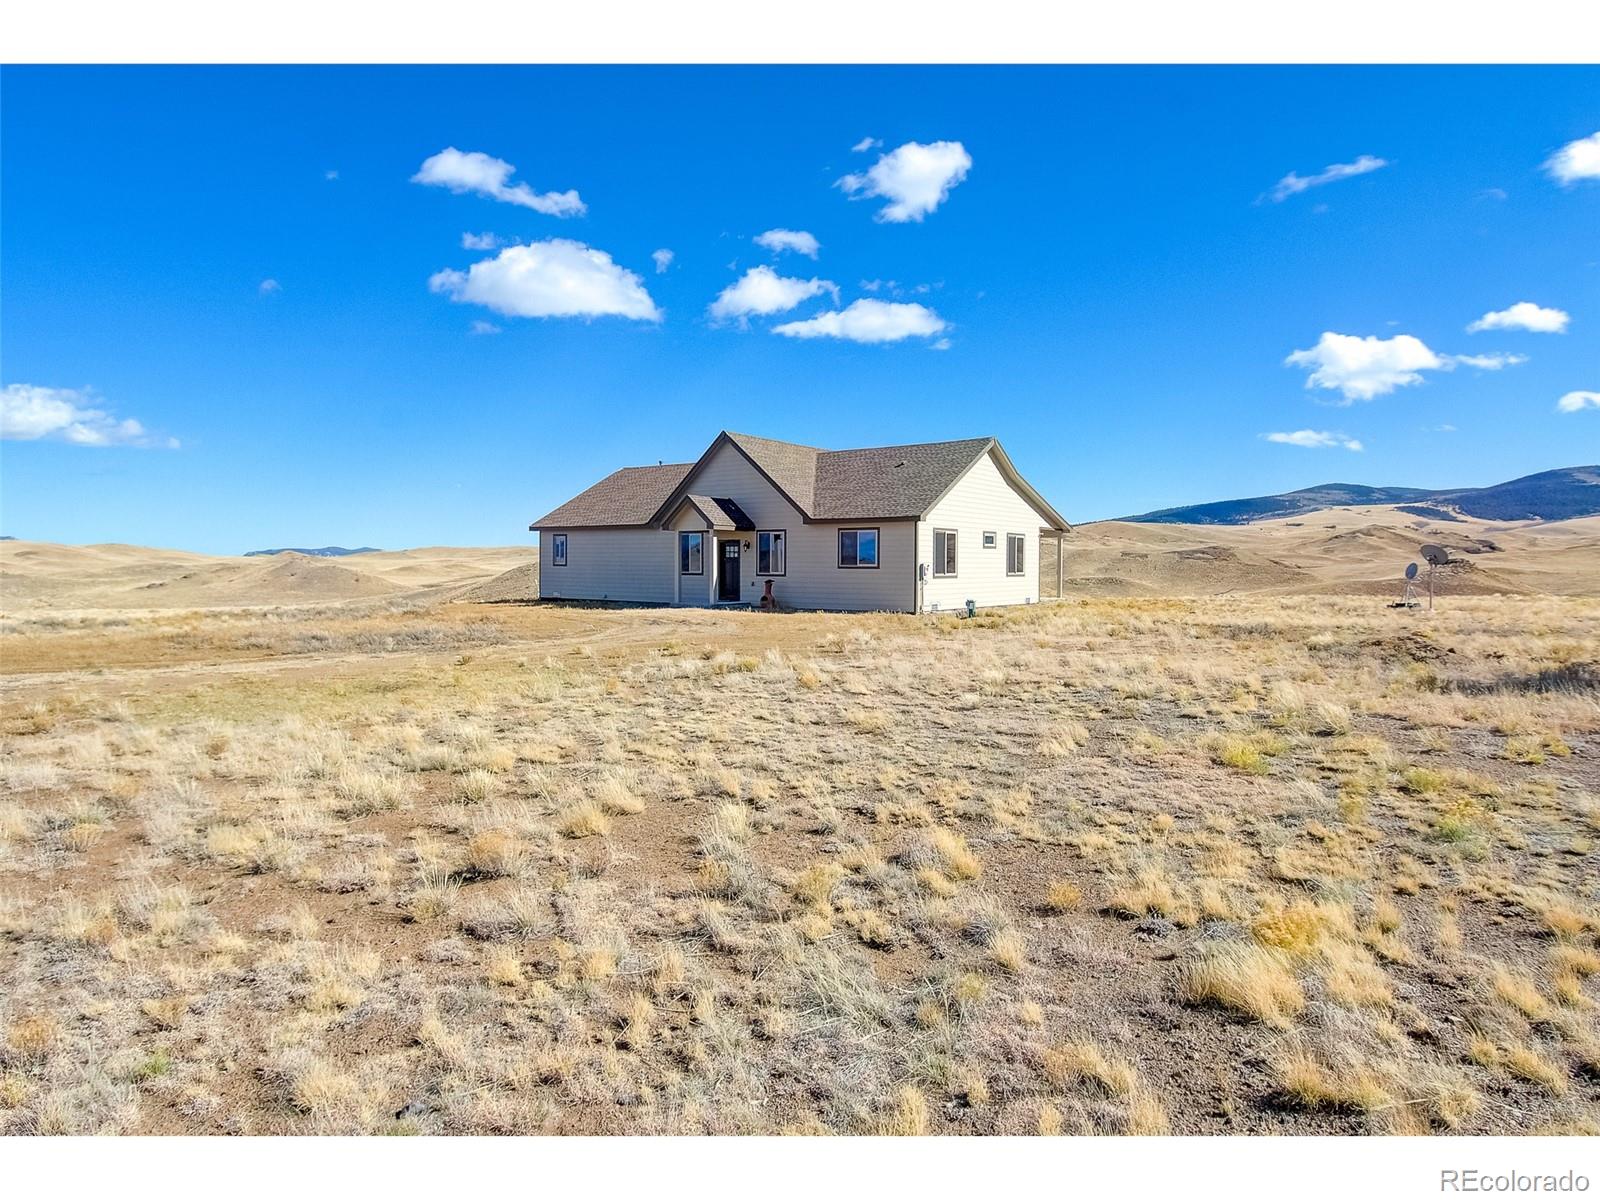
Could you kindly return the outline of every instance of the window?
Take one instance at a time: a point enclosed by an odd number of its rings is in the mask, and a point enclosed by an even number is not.
[[[840,529],[839,534],[839,567],[844,568],[876,568],[878,564],[878,529]]]
[[[982,535],[982,548],[989,549],[997,548],[997,533],[993,531],[984,531]]]
[[[551,565],[561,567],[567,565],[567,535],[563,533],[552,535],[551,544]]]
[[[933,572],[935,576],[955,576],[957,572],[957,531],[935,529],[934,535]]]
[[[1007,534],[1007,575],[1017,576],[1024,574],[1025,547],[1025,535]]]
[[[756,574],[761,575],[783,576],[786,571],[786,531],[760,531],[757,536],[757,557]]]
[[[680,532],[680,573],[690,575],[703,575],[703,534],[699,532]]]

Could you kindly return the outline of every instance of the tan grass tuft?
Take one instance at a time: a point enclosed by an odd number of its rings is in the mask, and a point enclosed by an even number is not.
[[[1215,1003],[1269,1024],[1284,1026],[1305,1007],[1304,993],[1281,952],[1241,943],[1224,943],[1191,964],[1183,974],[1181,986],[1185,999],[1191,1003]]]
[[[580,839],[592,836],[605,836],[610,832],[611,822],[606,813],[594,801],[585,801],[568,809],[557,817],[556,826],[560,833],[570,838]]]

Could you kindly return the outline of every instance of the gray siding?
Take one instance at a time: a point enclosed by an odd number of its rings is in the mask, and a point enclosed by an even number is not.
[[[606,600],[671,604],[674,598],[673,575],[675,571],[676,534],[654,529],[540,529],[540,598]],[[568,541],[567,566],[551,565],[552,534],[566,532]]]
[[[724,444],[693,479],[691,489],[695,493],[735,499],[760,530],[785,530],[788,545],[786,575],[773,578],[775,597],[786,607],[865,611],[882,610],[909,611],[914,604],[914,521],[867,522],[880,530],[879,567],[871,570],[838,567],[838,531],[852,524],[806,524],[799,513],[736,448]],[[756,575],[756,534],[752,532],[737,535],[752,545],[743,555],[741,573],[743,599],[758,603],[768,577]],[[684,577],[684,604],[702,603],[698,596],[709,594],[709,582],[698,577]],[[669,589],[673,577],[665,576]]]

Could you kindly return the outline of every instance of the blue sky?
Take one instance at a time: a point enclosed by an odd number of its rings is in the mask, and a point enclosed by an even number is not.
[[[1074,521],[1335,481],[1460,487],[1600,459],[1600,140],[1600,71],[1578,68],[825,68],[7,68],[0,80],[1,362],[9,436],[0,446],[0,529],[15,536],[73,542],[124,541],[227,553],[280,544],[510,544],[528,540],[527,522],[619,465],[693,459],[722,427],[835,448],[994,434],[1043,493]],[[808,233],[819,245],[774,250],[755,241],[771,229]],[[493,248],[465,249],[462,235],[495,235]],[[623,315],[525,316],[561,308]]]

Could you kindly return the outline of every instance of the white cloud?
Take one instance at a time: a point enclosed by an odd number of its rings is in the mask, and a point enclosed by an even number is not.
[[[948,337],[942,337],[929,345],[929,349],[935,351],[945,351],[951,348],[952,343]]]
[[[895,223],[921,220],[941,204],[952,189],[965,179],[973,160],[960,142],[941,141],[928,144],[910,142],[881,157],[867,172],[847,174],[835,184],[853,197],[882,197],[890,202],[875,215],[876,220]]]
[[[825,337],[868,343],[894,342],[910,337],[931,337],[944,332],[949,326],[934,311],[919,304],[886,302],[859,298],[844,310],[824,313],[810,319],[777,325],[772,332],[785,336],[806,339]]]
[[[1542,333],[1565,333],[1569,322],[1569,314],[1559,309],[1541,307],[1531,302],[1516,302],[1506,309],[1487,313],[1467,326],[1467,332],[1472,333],[1495,330],[1519,330]]]
[[[326,181],[337,181],[339,178],[339,171],[335,169],[332,169],[325,171],[324,176]]]
[[[675,254],[671,249],[661,248],[652,252],[652,259],[655,265],[656,274],[661,274],[666,272],[674,260]]]
[[[1435,353],[1414,336],[1401,334],[1389,339],[1324,332],[1314,348],[1294,351],[1285,360],[1285,365],[1304,367],[1311,370],[1305,387],[1339,391],[1346,403],[1367,400],[1422,381],[1421,370],[1450,370],[1449,361]]]
[[[820,248],[820,243],[813,235],[805,231],[797,231],[779,228],[766,231],[754,239],[756,243],[776,254],[786,251],[790,251],[816,259]]]
[[[1497,353],[1482,355],[1458,355],[1448,356],[1447,363],[1467,366],[1482,370],[1499,370],[1507,366],[1519,365],[1528,361],[1527,355]]]
[[[1557,410],[1564,413],[1574,413],[1586,408],[1600,409],[1600,392],[1583,390],[1569,392],[1563,395],[1557,402]]]
[[[420,184],[446,187],[455,194],[473,193],[504,202],[529,208],[551,216],[565,217],[585,214],[587,208],[576,191],[537,193],[526,183],[508,184],[515,169],[511,164],[480,152],[461,152],[452,146],[425,160],[411,181]]]
[[[884,143],[878,138],[867,136],[851,147],[852,152],[857,153],[863,153],[879,147]]]
[[[1547,173],[1564,187],[1583,179],[1600,179],[1600,131],[1590,136],[1569,142],[1553,154],[1543,165]]]
[[[1354,162],[1331,164],[1315,175],[1301,176],[1292,171],[1277,183],[1269,194],[1271,201],[1278,203],[1311,188],[1372,172],[1389,165],[1384,159],[1369,155],[1361,155]]]
[[[91,406],[96,402],[91,390],[62,389],[22,384],[9,384],[0,393],[0,439],[28,441],[50,439],[88,446],[127,445],[145,447],[179,448],[177,439],[153,436],[136,420],[129,418],[119,420],[103,409]]]
[[[469,326],[469,333],[476,336],[493,335],[502,332],[501,327],[491,322],[480,319],[474,319]]]
[[[278,293],[282,290],[281,286],[275,279],[269,278],[261,281],[258,287],[258,293],[262,295],[270,295]]]
[[[752,315],[770,315],[791,309],[803,301],[825,292],[831,293],[837,303],[838,289],[831,281],[815,278],[807,280],[780,276],[768,266],[762,265],[750,269],[738,280],[723,290],[707,309],[713,319],[747,318]]]
[[[461,245],[463,249],[477,251],[485,251],[497,249],[503,244],[502,239],[497,235],[491,232],[476,234],[465,232],[461,236]]]
[[[1362,443],[1341,433],[1306,429],[1290,432],[1273,432],[1261,435],[1266,441],[1308,448],[1338,448],[1358,452],[1364,449]]]
[[[637,275],[616,264],[607,253],[565,238],[508,247],[493,258],[474,263],[466,273],[448,268],[430,277],[429,288],[456,301],[481,305],[506,316],[535,317],[590,317],[612,315],[638,320],[659,321],[662,315]]]

